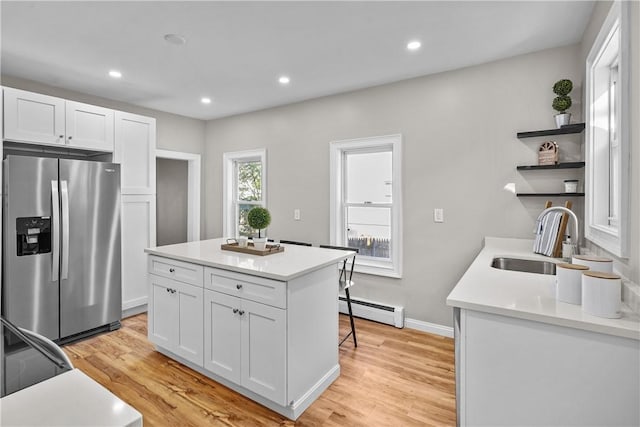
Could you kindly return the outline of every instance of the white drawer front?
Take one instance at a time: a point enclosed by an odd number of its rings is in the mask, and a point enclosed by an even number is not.
[[[176,280],[201,287],[203,286],[203,280],[204,270],[203,266],[165,258],[154,256],[149,256],[149,273],[170,278]]]
[[[218,269],[205,268],[205,288],[246,299],[280,308],[286,308],[286,282],[277,281]]]

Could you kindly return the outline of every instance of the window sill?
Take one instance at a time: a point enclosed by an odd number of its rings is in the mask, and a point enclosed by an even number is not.
[[[356,264],[354,268],[354,272],[362,274],[366,274],[399,279],[402,278],[402,274],[391,267],[385,267],[369,265],[364,264],[360,263],[356,259]]]

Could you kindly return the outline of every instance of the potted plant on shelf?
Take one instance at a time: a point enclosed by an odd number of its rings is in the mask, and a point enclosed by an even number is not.
[[[247,215],[247,219],[249,226],[254,229],[258,230],[258,237],[253,239],[255,249],[261,250],[265,250],[266,246],[267,238],[265,237],[261,237],[261,230],[267,228],[271,221],[271,217],[270,213],[266,208],[262,207],[254,207],[249,211]]]
[[[552,102],[552,107],[559,113],[554,116],[555,118],[557,128],[559,128],[570,123],[571,113],[565,112],[572,106],[572,101],[569,95],[573,88],[573,84],[571,80],[565,79],[561,79],[554,84],[553,88],[553,92],[557,95]]]

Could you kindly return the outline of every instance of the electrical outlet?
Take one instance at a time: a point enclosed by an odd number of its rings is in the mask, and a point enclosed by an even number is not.
[[[300,209],[294,209],[294,220],[299,221],[301,218]]]
[[[443,208],[435,208],[434,211],[434,222],[439,223],[443,223],[444,221],[444,215]]]

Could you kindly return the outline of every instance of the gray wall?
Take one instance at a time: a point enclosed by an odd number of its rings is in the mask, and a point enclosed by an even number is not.
[[[160,246],[178,243],[183,243],[187,241],[188,207],[188,161],[158,158],[156,162],[156,181],[157,195],[156,199],[157,245]]]
[[[587,242],[589,249],[601,255],[611,257],[616,260],[616,268],[624,275],[635,283],[640,285],[640,119],[640,61],[640,3],[635,1],[631,3],[630,35],[631,43],[629,51],[631,55],[631,79],[630,84],[632,93],[631,100],[631,105],[630,163],[630,244],[630,253],[628,259],[620,259],[593,244]],[[593,43],[610,9],[612,2],[597,2],[593,13],[582,40],[580,61],[582,65],[586,63],[586,59]],[[583,66],[583,74],[586,72]]]
[[[192,153],[204,155],[205,122],[200,120],[131,105],[124,103],[51,86],[12,76],[3,75],[1,79],[2,85],[19,89],[40,93],[113,109],[156,118],[156,131],[157,137],[156,148],[160,149]],[[205,228],[204,215],[204,203],[201,208],[201,231]],[[205,193],[203,184],[201,195],[201,200],[203,200]]]
[[[517,140],[516,131],[554,128],[551,86],[559,78],[570,78],[581,87],[580,45],[575,45],[526,55],[482,65],[208,122],[206,128],[205,167],[206,207],[206,237],[216,237],[222,234],[222,156],[223,152],[266,147],[268,161],[268,208],[272,211],[271,237],[295,239],[320,243],[329,241],[329,141],[401,133],[403,137],[403,170],[404,274],[401,280],[359,274],[353,296],[405,306],[409,318],[445,325],[452,325],[452,312],[445,304],[445,298],[482,247],[483,236],[531,238],[535,218],[545,201],[519,199],[502,188],[512,181],[521,189],[550,185],[549,180],[518,174],[515,169],[516,164],[536,164],[539,141]],[[444,208],[445,223],[437,224],[432,221],[434,208]],[[293,208],[301,209],[302,221],[293,221]],[[567,151],[579,151],[579,147],[569,141]],[[561,185],[562,177],[555,175],[553,185]]]

